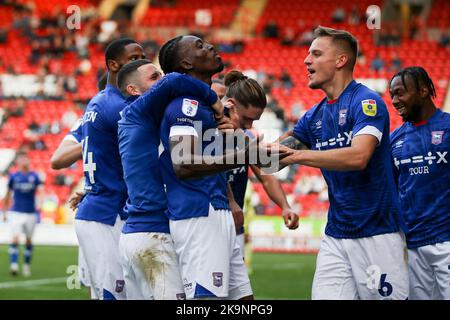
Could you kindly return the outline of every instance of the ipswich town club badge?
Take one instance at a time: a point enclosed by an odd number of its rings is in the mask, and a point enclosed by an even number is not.
[[[345,124],[346,122],[347,113],[347,109],[342,109],[340,110],[339,111],[339,119],[338,124],[341,126]]]
[[[437,145],[441,144],[442,142],[444,131],[432,131],[431,134],[432,137],[431,142],[432,144]]]
[[[212,273],[213,279],[213,285],[217,287],[221,287],[223,284],[223,273],[221,272],[214,272]]]

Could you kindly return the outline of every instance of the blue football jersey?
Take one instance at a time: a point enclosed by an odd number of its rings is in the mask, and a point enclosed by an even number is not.
[[[123,230],[124,233],[143,232],[169,232],[168,218],[165,213],[167,209],[167,201],[159,163],[160,125],[166,106],[176,97],[190,93],[201,98],[205,98],[213,103],[217,100],[217,96],[207,84],[187,75],[176,73],[172,73],[167,75],[159,81],[149,90],[124,109],[119,125],[119,147],[124,173],[124,177],[128,190],[129,197],[126,208],[129,215]]]
[[[193,135],[198,137],[202,152],[207,148],[211,151],[210,155],[215,155],[214,150],[223,150],[223,140],[218,137],[222,134],[218,131],[213,112],[203,101],[195,100],[197,98],[190,96],[176,98],[170,103],[165,112],[161,125],[161,140],[163,144],[164,150],[160,158],[161,169],[166,187],[168,202],[168,213],[169,219],[174,220],[184,219],[203,216],[208,216],[210,203],[215,210],[224,209],[229,210],[229,205],[226,190],[226,172],[210,175],[199,178],[193,178],[181,180],[176,177],[172,164],[169,142],[170,136],[183,135]]]
[[[352,81],[336,101],[328,101],[324,99],[307,112],[299,121],[294,129],[294,136],[313,150],[323,150],[350,147],[353,137],[362,134],[370,134],[376,136],[379,142],[366,168],[359,171],[343,171],[321,170],[328,185],[330,205],[325,233],[330,236],[337,238],[360,238],[398,231],[399,227],[398,205],[396,197],[395,184],[391,162],[389,139],[389,115],[385,104],[378,94],[361,84]]]
[[[118,147],[117,131],[118,127],[117,123],[120,118],[120,113],[127,103],[118,89],[111,85],[107,85],[105,89],[98,93],[89,103],[82,118],[81,131],[81,137],[83,157],[83,167],[85,178],[85,186],[86,196],[81,200],[75,219],[94,221],[114,226],[118,214],[124,218],[125,214],[123,209],[127,198],[127,190],[125,185]]]
[[[10,175],[8,183],[8,187],[13,193],[13,204],[9,210],[22,213],[36,213],[35,202],[36,189],[42,183],[39,177],[36,172],[32,171],[25,173],[20,171]]]
[[[450,154],[450,114],[437,109],[433,116],[424,124],[416,126],[409,122],[405,123],[391,134],[391,147],[395,173],[397,179],[400,208],[409,230],[407,234],[407,244],[410,249],[446,241],[450,241]]]

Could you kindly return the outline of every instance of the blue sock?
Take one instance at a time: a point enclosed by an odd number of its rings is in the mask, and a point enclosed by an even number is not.
[[[18,244],[10,244],[9,250],[8,251],[10,258],[10,262],[11,264],[16,263],[18,263],[18,257],[19,251]]]
[[[30,264],[32,256],[32,252],[33,246],[32,244],[25,246],[24,256],[24,260],[25,264]]]

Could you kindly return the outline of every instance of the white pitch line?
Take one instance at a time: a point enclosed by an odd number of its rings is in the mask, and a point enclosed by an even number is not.
[[[4,282],[0,283],[0,289],[16,288],[21,287],[26,287],[43,285],[57,283],[63,283],[67,281],[67,277],[61,277],[59,278],[50,278],[33,280],[17,281]]]

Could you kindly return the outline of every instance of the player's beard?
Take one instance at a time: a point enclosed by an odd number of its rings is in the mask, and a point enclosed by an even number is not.
[[[409,109],[407,113],[404,117],[402,117],[405,122],[416,122],[420,121],[421,109],[422,108],[421,104],[417,101],[414,101]]]

